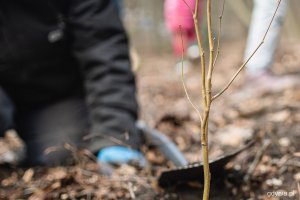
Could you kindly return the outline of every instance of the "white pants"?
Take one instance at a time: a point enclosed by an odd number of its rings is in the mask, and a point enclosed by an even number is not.
[[[273,22],[264,43],[249,62],[247,65],[247,72],[252,73],[258,73],[262,71],[267,70],[272,64],[273,57],[278,43],[280,31],[282,26],[284,17],[287,9],[288,0],[282,0]],[[254,10],[253,10],[251,22],[249,30],[247,43],[244,57],[245,61],[253,52],[257,47],[261,41],[268,27],[274,13],[278,4],[278,0],[254,0]]]

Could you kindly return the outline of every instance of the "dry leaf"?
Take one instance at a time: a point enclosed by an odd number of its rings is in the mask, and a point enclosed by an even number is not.
[[[22,180],[26,183],[30,182],[31,181],[34,174],[34,170],[31,168],[27,170],[26,170],[22,178]]]

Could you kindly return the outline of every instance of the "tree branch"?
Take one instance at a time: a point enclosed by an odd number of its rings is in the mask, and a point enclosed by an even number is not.
[[[180,31],[181,35],[182,44],[182,48],[181,65],[181,79],[185,94],[189,102],[194,109],[197,113],[199,117],[201,124],[203,121],[203,120],[200,112],[196,105],[193,103],[191,99],[187,90],[187,89],[184,79],[183,67],[184,53],[183,39],[182,36],[181,26],[179,26]]]
[[[219,16],[219,25],[218,32],[217,47],[216,55],[213,63],[213,69],[211,70],[214,70],[216,62],[218,58],[220,51],[220,41],[221,35],[222,25],[222,21],[225,8],[225,0],[223,0],[222,5],[221,14]]]

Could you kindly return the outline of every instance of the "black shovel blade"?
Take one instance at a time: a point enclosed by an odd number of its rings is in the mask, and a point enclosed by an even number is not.
[[[180,167],[166,171],[162,172],[158,180],[158,182],[160,186],[165,188],[166,187],[174,186],[178,184],[186,183],[191,182],[198,182],[203,183],[204,181],[203,164],[201,163],[197,163],[193,164],[190,164],[184,167]],[[246,149],[250,148],[254,143],[254,141],[251,141],[243,147],[239,149],[238,150],[224,156],[218,158],[214,160],[210,161],[210,169],[212,177],[212,181],[216,178],[224,176],[223,175],[225,165],[232,160],[239,154]]]

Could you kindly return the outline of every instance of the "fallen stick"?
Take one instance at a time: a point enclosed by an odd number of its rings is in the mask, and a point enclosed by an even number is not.
[[[251,176],[261,160],[266,150],[271,143],[270,140],[264,140],[263,144],[261,148],[256,155],[255,158],[248,169],[246,174],[243,181],[248,182]]]

